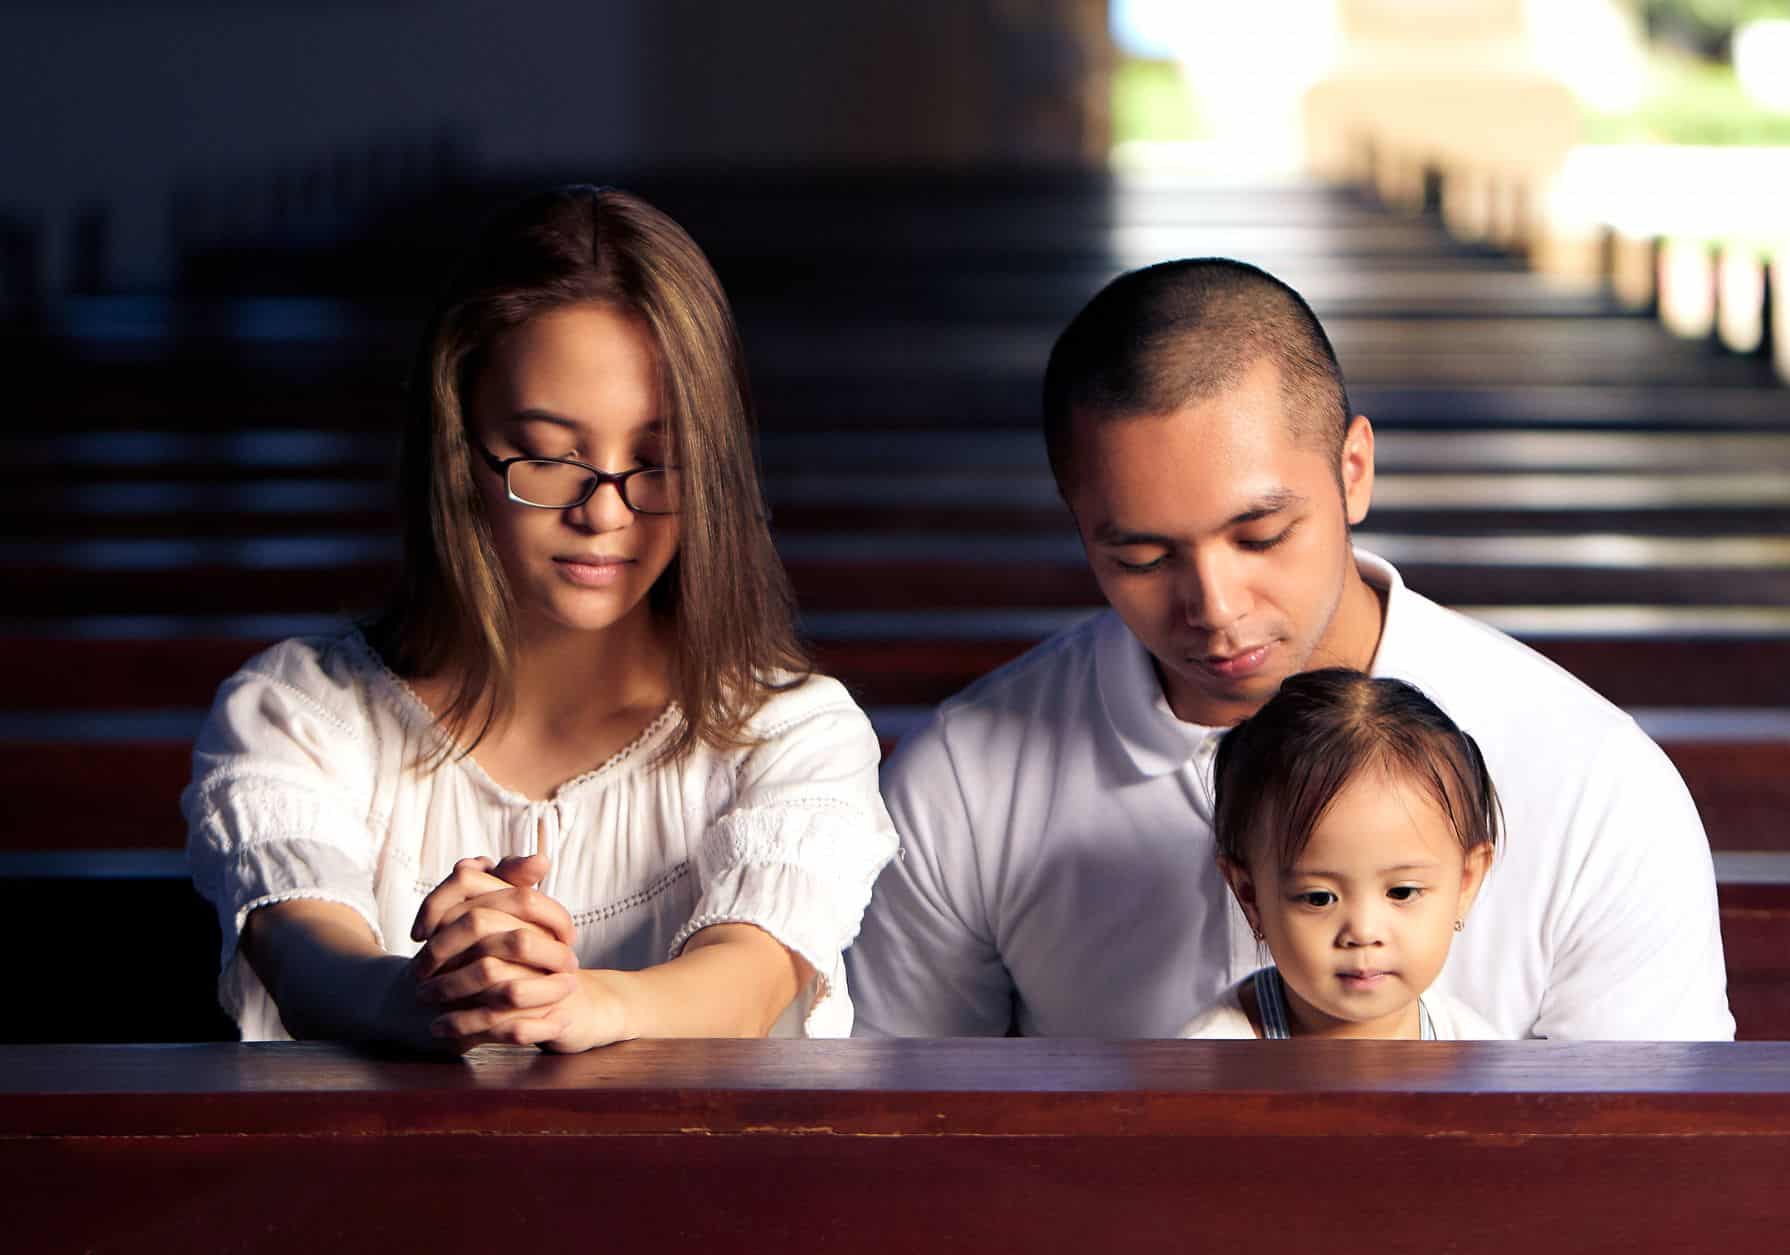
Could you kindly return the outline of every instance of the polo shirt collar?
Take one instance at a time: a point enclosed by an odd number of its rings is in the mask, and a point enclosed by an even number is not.
[[[1182,722],[1170,709],[1149,653],[1110,608],[1100,617],[1095,650],[1097,684],[1107,721],[1123,753],[1141,776],[1154,778],[1178,770],[1225,729]],[[1354,552],[1358,570],[1367,583],[1388,593],[1380,640],[1370,672],[1379,675],[1405,653],[1402,637],[1409,595],[1395,567],[1378,556],[1357,548]]]
[[[1397,674],[1402,661],[1410,656],[1408,637],[1412,607],[1410,593],[1396,569],[1385,559],[1357,547],[1354,552],[1358,571],[1368,586],[1385,591],[1384,616],[1379,640],[1374,657],[1368,668],[1369,674],[1379,677]]]
[[[1096,645],[1096,675],[1105,716],[1123,752],[1140,776],[1154,778],[1182,768],[1208,740],[1223,730],[1182,722],[1171,711],[1149,654],[1115,612],[1109,611],[1101,617]]]

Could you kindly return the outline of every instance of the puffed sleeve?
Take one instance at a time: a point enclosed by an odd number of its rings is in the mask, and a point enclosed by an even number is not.
[[[867,718],[835,680],[813,676],[798,688],[773,698],[754,722],[755,745],[738,761],[730,802],[701,836],[695,859],[700,895],[694,914],[671,942],[672,958],[698,930],[720,923],[752,923],[810,964],[816,976],[791,1010],[805,1036],[840,1037],[850,1033],[852,1014],[842,955],[857,933],[875,879],[896,850],[896,835],[878,790],[879,742]]]
[[[217,910],[222,943],[219,989],[221,1003],[238,1021],[245,1040],[287,1037],[270,998],[237,948],[248,914],[260,906],[308,897],[338,902],[358,912],[383,944],[373,888],[373,845],[367,821],[372,793],[373,752],[350,678],[329,665],[328,643],[293,639],[259,654],[222,685],[195,745],[193,779],[181,797],[187,825],[187,855],[196,888]]]

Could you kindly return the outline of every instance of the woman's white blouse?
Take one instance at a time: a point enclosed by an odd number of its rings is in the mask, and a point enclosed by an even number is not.
[[[190,863],[197,888],[217,907],[222,935],[221,999],[247,1040],[287,1038],[273,1001],[237,949],[242,926],[257,907],[301,897],[339,902],[359,912],[387,951],[406,956],[421,948],[408,937],[419,905],[463,857],[546,853],[552,862],[542,888],[573,915],[578,958],[584,967],[635,970],[673,958],[698,929],[725,921],[755,924],[809,963],[816,974],[774,1032],[845,1036],[853,1021],[841,955],[856,934],[875,878],[896,848],[897,837],[877,790],[879,744],[866,717],[838,682],[818,675],[768,699],[749,725],[755,745],[725,752],[702,745],[678,763],[654,765],[655,752],[676,729],[670,708],[628,747],[542,800],[531,800],[492,781],[471,757],[452,758],[431,773],[413,765],[434,738],[432,715],[356,630],[338,636],[287,640],[261,653],[223,684],[194,749],[194,779],[183,795]]]

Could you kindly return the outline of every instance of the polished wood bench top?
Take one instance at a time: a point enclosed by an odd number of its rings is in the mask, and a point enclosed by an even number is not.
[[[318,1044],[0,1048],[0,1180],[29,1203],[6,1224],[11,1249],[106,1251],[184,1249],[277,1251],[663,1249],[866,1253],[1246,1249],[1270,1236],[1335,1252],[1782,1250],[1790,1156],[1790,1044],[977,1041],[639,1042],[569,1058],[487,1048],[459,1061],[396,1060]]]
[[[1699,1135],[1790,1137],[1790,1043],[1511,1043],[1094,1041],[1062,1039],[947,1039],[878,1041],[638,1041],[570,1057],[488,1046],[456,1060],[401,1057],[321,1043],[0,1046],[0,1136],[183,1136],[212,1133],[453,1132],[578,1135],[663,1134],[976,1136],[1222,1134],[1438,1136],[1599,1134],[1632,1137],[1686,1130],[1692,1116]]]

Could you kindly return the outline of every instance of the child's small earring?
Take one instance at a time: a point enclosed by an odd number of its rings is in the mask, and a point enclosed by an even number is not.
[[[1453,924],[1453,932],[1460,933],[1464,932],[1464,922],[1460,919],[1456,919]]]
[[[1254,940],[1259,944],[1265,942],[1265,936],[1262,930],[1258,927],[1252,925],[1252,932]],[[1459,926],[1457,921],[1457,931]]]

